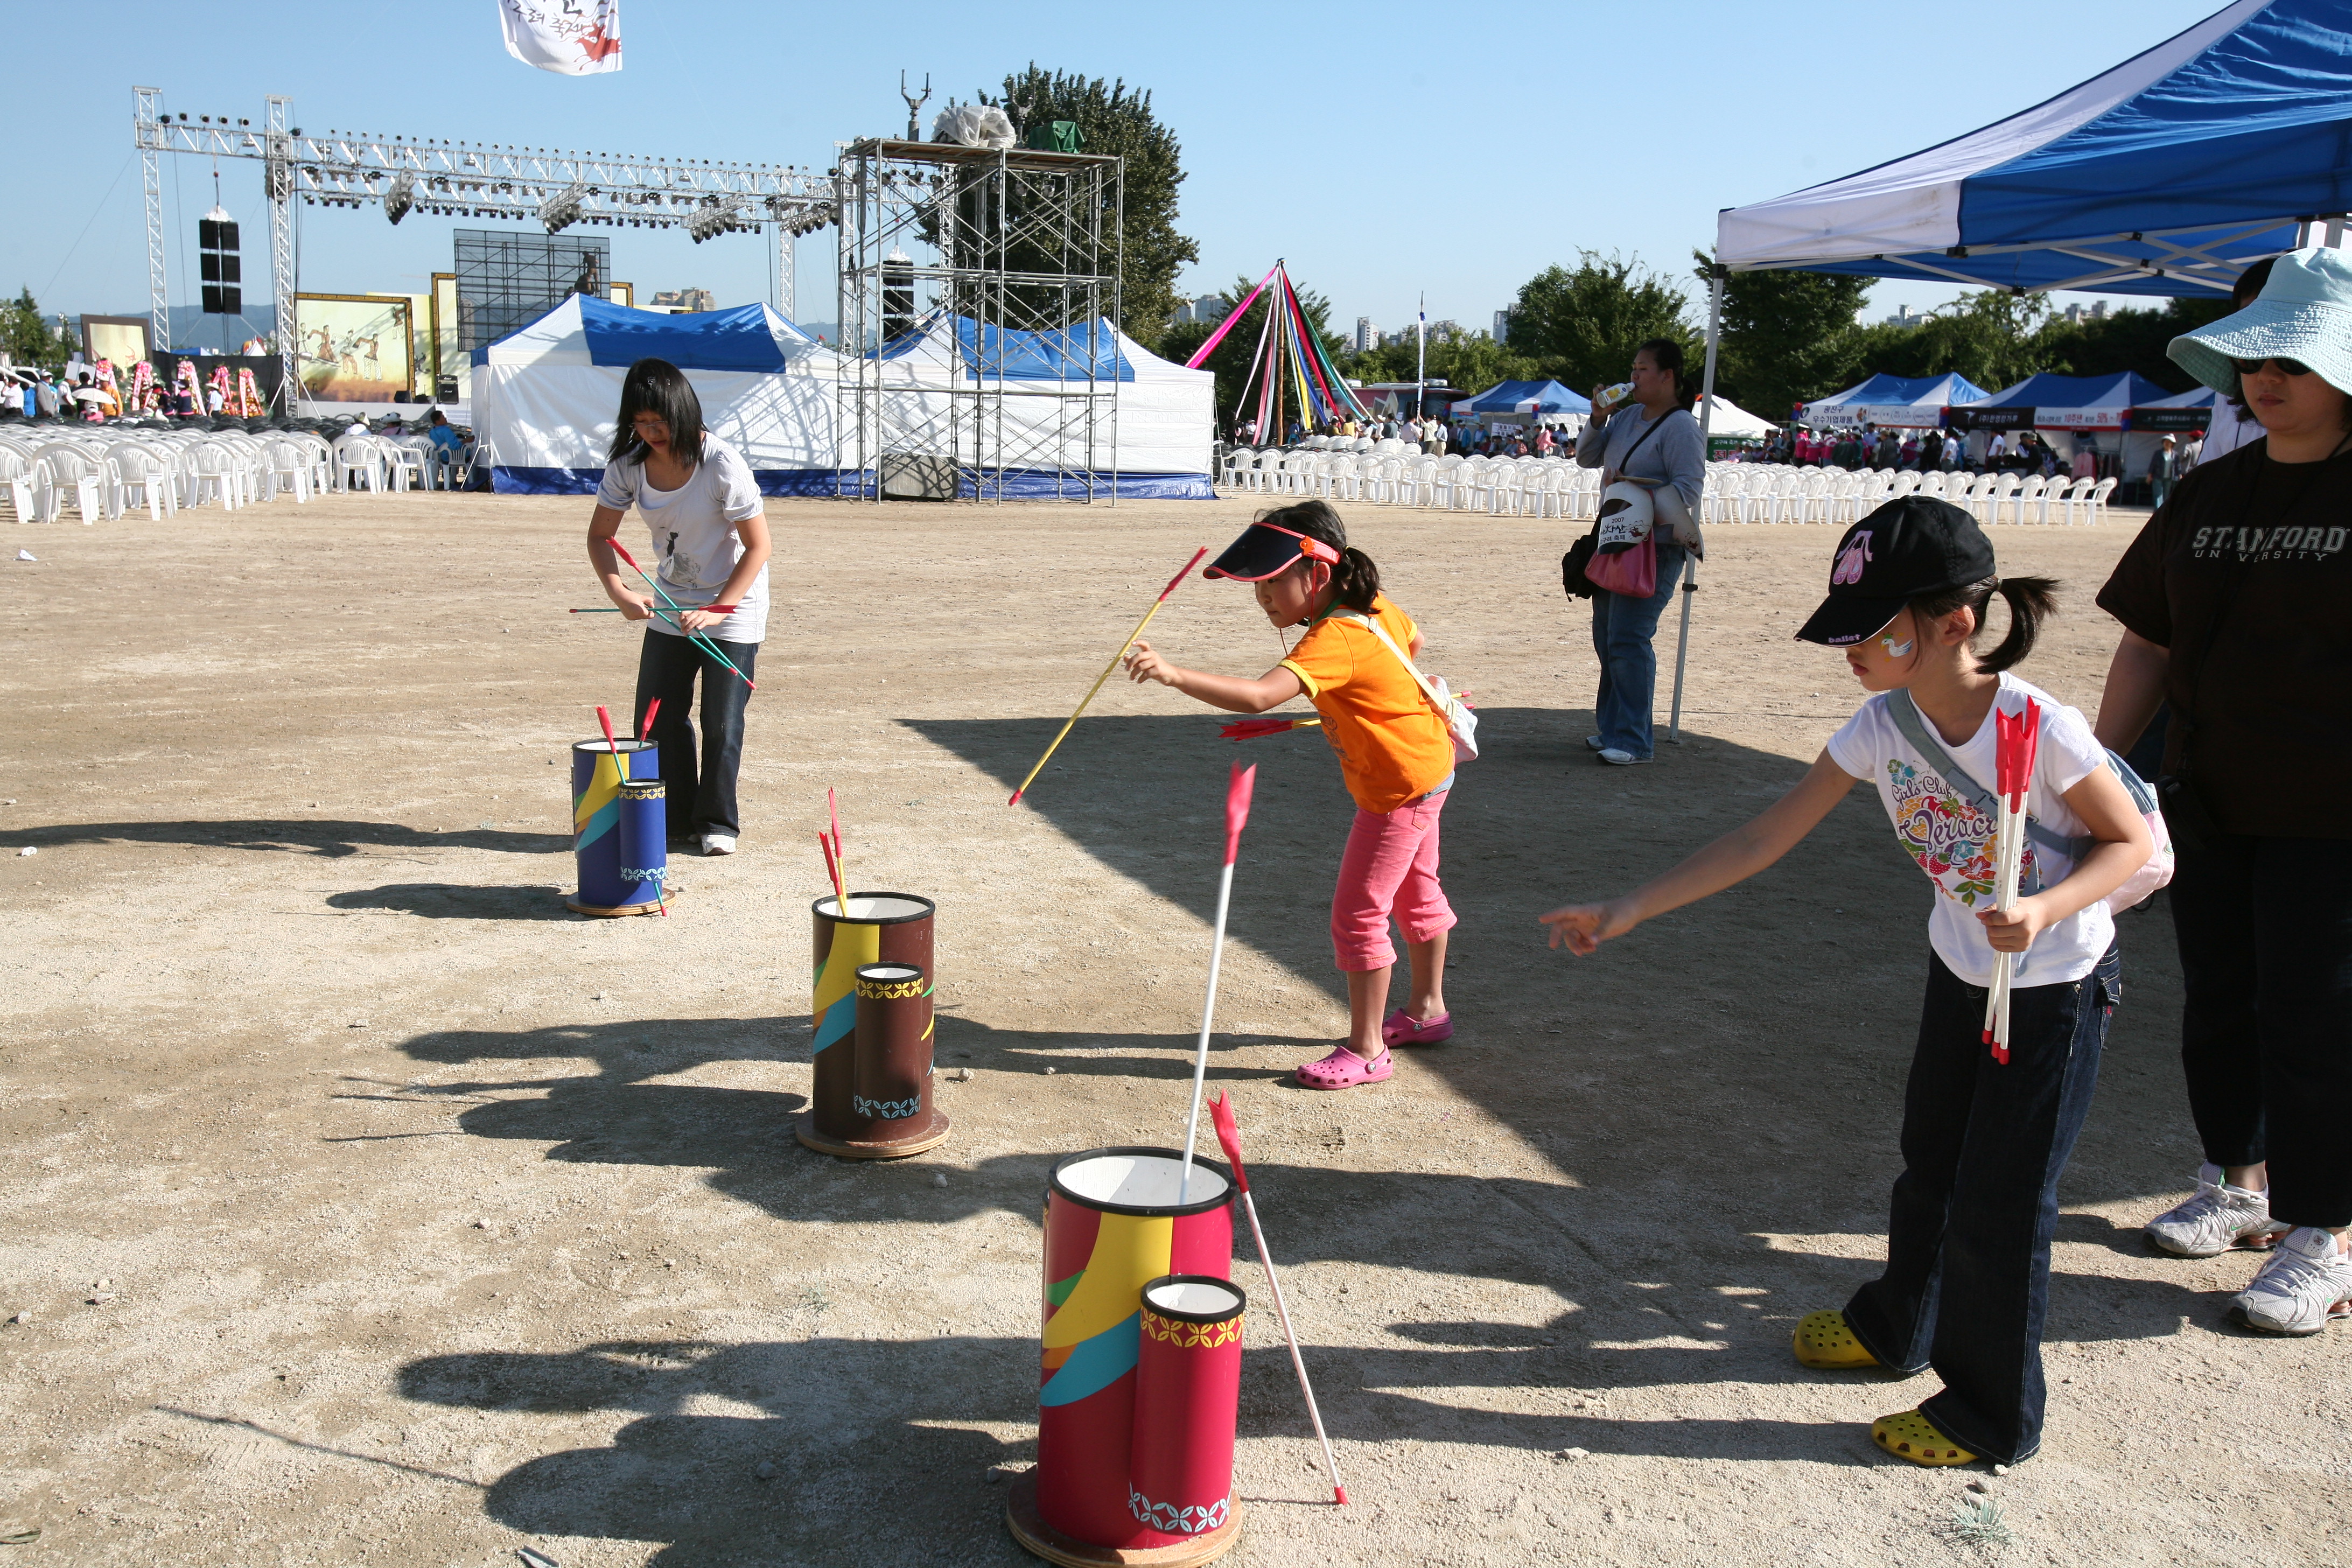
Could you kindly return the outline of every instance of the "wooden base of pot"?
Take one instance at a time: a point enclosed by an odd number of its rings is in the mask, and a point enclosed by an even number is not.
[[[1069,1537],[1043,1521],[1037,1510],[1034,1469],[1012,1480],[1005,1516],[1009,1531],[1024,1548],[1045,1561],[1069,1568],[1197,1568],[1224,1555],[1238,1542],[1243,1510],[1238,1500],[1232,1504],[1228,1522],[1215,1530],[1184,1542],[1161,1547],[1124,1549],[1097,1546]]]
[[[608,918],[644,915],[659,915],[666,901],[677,901],[679,889],[672,888],[667,890],[666,898],[652,903],[639,903],[618,907],[604,907],[582,903],[576,894],[565,894],[563,900],[567,908],[575,912],[593,917]]]
[[[951,1129],[948,1116],[934,1110],[929,1129],[887,1141],[837,1140],[820,1133],[814,1124],[814,1110],[801,1113],[795,1121],[795,1137],[801,1144],[821,1153],[849,1159],[889,1159],[908,1157],[934,1148],[946,1142]]]

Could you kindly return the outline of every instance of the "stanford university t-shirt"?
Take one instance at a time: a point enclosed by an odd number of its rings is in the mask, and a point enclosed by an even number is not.
[[[1931,946],[1949,970],[1969,984],[1985,985],[1991,982],[1996,956],[1976,915],[1995,906],[1996,826],[1901,734],[1881,693],[1871,698],[1827,743],[1829,755],[1846,773],[1874,783],[1902,847],[1937,887],[1929,925]],[[1993,712],[2021,713],[2029,700],[2040,704],[2039,741],[2027,803],[2027,815],[2063,838],[2079,839],[2089,830],[2062,795],[2105,763],[2105,754],[2081,712],[2006,672],[1995,700],[1976,733],[1958,745],[1943,743],[1951,761],[1988,793],[1996,786],[1997,735]],[[2091,972],[2115,939],[2112,918],[2103,900],[2042,931],[2014,967],[2012,983],[2021,988],[2074,981]],[[2072,858],[2028,837],[2021,859],[2021,893],[2053,886],[2074,870]]]

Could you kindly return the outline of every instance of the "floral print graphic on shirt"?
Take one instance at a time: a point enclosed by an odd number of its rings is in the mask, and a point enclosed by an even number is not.
[[[1948,788],[1945,781],[1896,757],[1886,762],[1894,804],[1893,820],[1899,845],[1948,896],[1970,909],[1993,902],[1997,835],[1994,823]],[[2034,850],[2029,839],[2021,859],[2020,887],[2037,886]]]

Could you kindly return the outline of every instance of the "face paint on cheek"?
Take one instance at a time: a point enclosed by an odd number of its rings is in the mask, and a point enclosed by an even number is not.
[[[1881,637],[1878,640],[1889,656],[1895,658],[1906,657],[1911,653],[1914,644],[1912,640],[1906,639],[1898,642],[1895,637],[1889,635]]]

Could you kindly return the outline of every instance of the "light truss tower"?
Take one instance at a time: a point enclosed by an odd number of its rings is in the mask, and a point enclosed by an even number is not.
[[[1010,499],[1115,500],[1117,486],[1119,289],[1122,250],[1123,160],[1111,156],[874,138],[841,145],[836,163],[843,494],[946,493],[999,501]]]
[[[687,227],[702,236],[772,228],[779,250],[777,309],[793,315],[792,241],[833,221],[833,180],[797,166],[553,150],[449,139],[335,132],[310,136],[291,125],[291,99],[270,95],[261,128],[226,115],[166,114],[160,88],[134,88],[134,136],[145,179],[152,311],[157,347],[169,345],[160,155],[166,153],[262,160],[270,210],[272,281],[288,387],[295,385],[293,203],[358,209],[396,194],[399,211],[533,222],[553,231],[577,224],[610,227]]]

